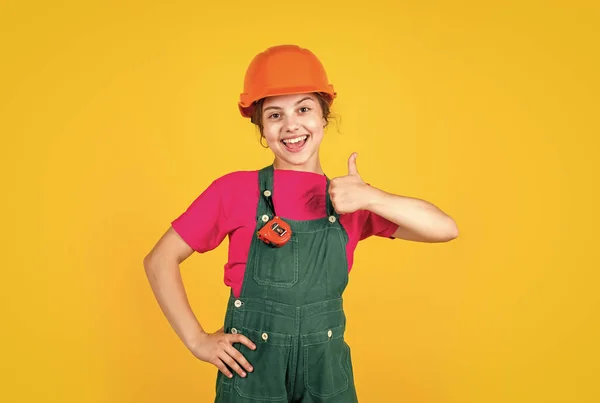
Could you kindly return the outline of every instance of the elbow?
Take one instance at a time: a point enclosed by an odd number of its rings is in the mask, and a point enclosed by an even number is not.
[[[442,243],[449,242],[459,237],[459,231],[457,226],[454,220],[447,216],[443,223],[439,223],[435,228],[431,230],[427,238],[426,242],[435,243]]]
[[[168,270],[179,270],[181,261],[178,257],[171,254],[166,254],[165,251],[159,249],[155,249],[145,256],[142,263],[145,271],[147,274],[152,273],[157,273],[161,271]]]
[[[143,266],[145,271],[147,272],[151,270],[155,265],[155,259],[156,261],[154,254],[151,252],[145,256],[143,260]]]
[[[155,253],[151,253],[144,257],[143,261],[144,273],[147,278],[151,283],[156,282],[159,278],[164,272],[165,266],[159,261],[159,257],[154,254]]]
[[[444,227],[444,231],[440,234],[441,242],[448,242],[458,238],[459,234],[459,230],[457,225],[456,223],[452,218],[448,217],[447,221],[448,221],[446,225]]]

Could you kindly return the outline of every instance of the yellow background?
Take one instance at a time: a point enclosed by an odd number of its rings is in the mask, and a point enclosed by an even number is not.
[[[385,190],[429,200],[457,219],[462,234],[455,242],[433,245],[370,238],[359,246],[346,300],[358,392],[362,403],[401,402],[419,403],[600,402],[599,325],[598,166],[594,161],[598,152],[598,6],[579,2],[508,1],[501,6],[479,1],[369,2],[324,1],[274,2],[56,2],[34,3],[13,1],[0,7],[0,130],[2,137],[2,337],[0,402],[211,402],[216,369],[195,359],[179,341],[160,312],[143,272],[142,259],[170,224],[213,179],[231,170],[259,168],[270,162],[270,152],[260,147],[255,129],[238,114],[236,104],[247,64],[256,53],[273,44],[295,43],[312,49],[322,60],[339,94],[334,110],[342,120],[329,130],[321,152],[329,176],[344,175],[349,153],[359,151],[358,167],[365,180]],[[212,331],[221,325],[227,293],[222,281],[227,242],[212,253],[192,256],[182,267],[190,301],[202,324]]]

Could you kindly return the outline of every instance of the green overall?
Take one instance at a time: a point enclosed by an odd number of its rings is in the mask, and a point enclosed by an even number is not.
[[[290,225],[292,232],[291,241],[279,248],[269,246],[254,236],[250,249],[240,298],[230,297],[225,318],[225,332],[244,335],[258,346],[254,351],[239,343],[234,344],[255,369],[244,378],[233,372],[233,378],[229,378],[218,371],[215,403],[252,402],[352,403],[357,401],[349,346],[344,339],[346,320],[343,308],[342,295],[348,281],[348,266],[346,254],[347,234],[340,224],[326,190],[327,217],[315,220],[295,221],[280,217]],[[275,215],[269,200],[273,191],[273,165],[259,170],[260,196],[257,211],[257,230]]]

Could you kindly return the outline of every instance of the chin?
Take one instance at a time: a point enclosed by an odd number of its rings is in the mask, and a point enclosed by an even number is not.
[[[308,164],[312,160],[316,153],[316,150],[303,150],[303,152],[295,154],[290,154],[284,150],[280,150],[276,153],[276,156],[279,161],[280,165],[284,166],[293,167],[302,167]]]

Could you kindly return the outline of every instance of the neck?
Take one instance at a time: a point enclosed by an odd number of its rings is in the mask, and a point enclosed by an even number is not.
[[[304,163],[302,164],[293,164],[276,157],[273,163],[274,169],[291,170],[309,172],[320,174],[324,174],[320,161],[318,154],[316,154]]]

